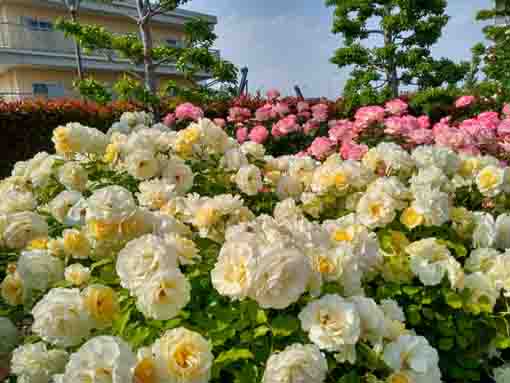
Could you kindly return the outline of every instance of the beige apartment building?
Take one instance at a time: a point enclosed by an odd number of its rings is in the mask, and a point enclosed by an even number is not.
[[[0,0],[0,97],[7,99],[38,97],[53,98],[75,96],[72,85],[76,75],[76,66],[74,41],[52,27],[57,17],[69,17],[63,0]],[[84,23],[102,25],[112,32],[119,33],[137,33],[138,29],[134,21],[127,16],[136,12],[133,1],[115,2],[108,4],[82,0],[79,16],[80,21]],[[155,42],[177,46],[182,43],[184,23],[192,17],[203,17],[213,25],[217,23],[216,17],[178,9],[173,12],[155,17],[151,25]],[[99,54],[83,55],[83,66],[86,74],[110,85],[126,71],[134,68],[127,61],[111,62]],[[179,75],[174,65],[170,64],[158,67],[158,82],[169,80],[184,81]],[[198,74],[197,80],[208,78],[207,74]]]

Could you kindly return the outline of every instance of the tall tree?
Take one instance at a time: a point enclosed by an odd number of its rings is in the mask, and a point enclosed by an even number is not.
[[[487,43],[479,43],[473,48],[474,56],[473,63],[481,65],[483,73],[485,74],[488,83],[490,83],[496,88],[495,90],[506,99],[510,98],[510,0],[499,0],[494,2],[495,6],[491,9],[480,10],[477,15],[477,20],[490,22],[483,28]]]
[[[193,19],[186,23],[184,28],[185,40],[182,46],[170,46],[155,42],[152,35],[151,24],[155,17],[174,11],[178,7],[189,0],[133,0],[137,12],[129,16],[136,24],[138,28],[138,34],[119,35],[109,32],[105,27],[94,25],[85,25],[75,21],[59,20],[57,27],[68,35],[74,37],[86,51],[102,52],[111,62],[128,59],[133,65],[133,69],[129,71],[130,75],[143,81],[145,98],[150,100],[155,96],[157,89],[157,70],[160,66],[171,63],[175,63],[178,70],[187,78],[192,80],[198,72],[210,73],[213,80],[210,84],[221,82],[232,83],[236,81],[237,75],[237,68],[231,63],[222,59],[210,49],[217,37],[212,30],[211,25],[205,20],[198,18]],[[95,0],[107,3],[111,6],[118,6],[111,0]],[[143,67],[143,77],[138,72],[139,67]]]
[[[326,6],[335,7],[332,33],[343,35],[344,46],[336,50],[335,54],[331,61],[341,67],[353,66],[352,76],[345,88],[347,92],[361,93],[379,90],[393,97],[398,96],[401,85],[414,85],[422,88],[430,86],[439,86],[445,83],[453,84],[463,79],[468,70],[468,63],[458,65],[447,59],[434,60],[429,49],[440,39],[442,28],[447,24],[449,17],[445,14],[446,0],[326,0]]]

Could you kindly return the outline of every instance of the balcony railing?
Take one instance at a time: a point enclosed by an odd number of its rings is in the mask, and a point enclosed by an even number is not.
[[[34,52],[40,52],[56,54],[74,54],[74,41],[70,38],[66,38],[63,32],[52,30],[47,30],[33,29],[23,24],[5,23],[0,23],[0,49],[10,49]],[[219,57],[220,53],[219,50],[213,49],[210,52]]]

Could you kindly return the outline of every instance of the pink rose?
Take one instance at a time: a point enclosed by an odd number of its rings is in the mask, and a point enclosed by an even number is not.
[[[432,144],[434,141],[434,135],[432,130],[430,129],[419,128],[411,131],[407,134],[407,136],[412,143],[417,145],[428,144]]]
[[[458,149],[464,146],[470,145],[472,144],[472,140],[469,135],[469,134],[459,129],[453,128],[449,128],[447,129],[443,129],[439,134],[435,135],[435,140],[438,145],[443,146],[449,147],[453,149]]]
[[[369,149],[367,145],[361,144],[356,144],[354,141],[347,140],[342,143],[340,150],[341,157],[347,160],[361,160],[363,156],[367,153],[368,149]]]
[[[275,100],[279,98],[280,96],[280,92],[276,89],[271,89],[267,91],[266,95],[269,100]]]
[[[283,118],[273,125],[272,132],[273,136],[283,136],[287,135],[292,132],[298,131],[301,128],[297,122],[297,117],[294,115],[290,115],[284,118]]]
[[[462,96],[456,100],[455,105],[456,108],[464,108],[470,105],[475,101],[475,97],[473,96]]]
[[[244,143],[248,138],[248,128],[244,127],[243,127],[236,130],[236,137],[239,143]]]
[[[256,125],[251,131],[248,136],[250,140],[259,144],[263,144],[268,138],[269,136],[269,132],[265,127],[261,125]]]
[[[281,102],[278,102],[277,104],[272,107],[273,112],[281,117],[285,116],[286,115],[290,112],[289,106],[285,103]]]
[[[340,142],[346,140],[350,140],[357,135],[354,130],[354,125],[351,121],[347,120],[337,120],[335,125],[331,126],[328,132],[329,137],[332,141],[336,142]]]
[[[303,111],[298,113],[298,117],[302,118],[306,120],[310,119],[312,117],[312,113],[309,111]]]
[[[502,109],[502,113],[503,113],[505,117],[510,117],[510,104],[505,104]]]
[[[489,111],[488,111],[480,114],[479,114],[477,118],[480,123],[486,128],[495,130],[499,124],[500,122],[499,116],[497,112]]]
[[[413,130],[419,129],[419,124],[416,118],[412,116],[406,116],[400,117],[394,116],[386,119],[384,123],[385,127],[384,132],[388,134],[399,135],[406,135]]]
[[[391,115],[400,116],[406,113],[408,108],[408,104],[400,99],[395,99],[387,102],[385,105],[386,112],[390,114]]]
[[[273,106],[270,104],[265,104],[265,105],[256,110],[255,115],[256,120],[261,121],[266,121],[270,119],[275,118],[275,114],[273,111]]]
[[[304,101],[299,101],[297,105],[297,110],[299,113],[307,111],[311,108],[310,107],[308,103]]]
[[[182,120],[188,119],[197,121],[198,120],[204,116],[203,110],[201,108],[197,107],[190,103],[185,103],[178,106],[177,107],[175,113],[177,119]]]
[[[228,121],[233,122],[243,122],[250,118],[251,117],[251,113],[250,109],[237,107],[233,107],[229,109],[229,112]]]
[[[320,126],[318,121],[311,119],[304,124],[303,129],[304,133],[307,135],[313,134],[316,130],[318,130]]]
[[[430,128],[431,124],[430,119],[428,116],[424,115],[419,117],[418,118],[417,120],[420,127],[420,128],[425,129],[426,129]]]
[[[224,128],[226,124],[226,121],[222,118],[215,118],[213,121],[215,125],[217,125],[219,127]]]
[[[365,128],[369,126],[374,123],[379,123],[383,121],[385,116],[385,111],[383,107],[377,106],[366,106],[368,107],[363,107],[358,110],[355,115],[355,122],[359,127]]]
[[[459,126],[459,129],[470,134],[470,135],[474,136],[478,135],[482,128],[482,125],[481,125],[479,120],[474,118],[470,119],[467,119],[463,121],[462,122]]]
[[[467,145],[459,149],[459,152],[470,155],[474,155],[475,156],[480,154],[480,150],[474,145]]]
[[[335,145],[335,143],[330,140],[326,137],[316,137],[308,149],[308,153],[314,157],[318,159],[323,159],[333,152]]]
[[[328,117],[328,106],[325,104],[320,103],[322,104],[318,104],[314,105],[311,109],[312,109],[313,118],[318,121],[321,122],[327,121]]]
[[[504,119],[499,125],[497,129],[497,132],[499,136],[504,137],[510,137],[510,119]]]
[[[174,125],[176,121],[176,117],[174,113],[170,113],[166,115],[163,120],[163,124],[170,128],[170,127],[174,126]]]

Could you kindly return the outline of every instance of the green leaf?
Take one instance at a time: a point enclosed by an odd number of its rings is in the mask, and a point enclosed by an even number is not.
[[[444,351],[448,351],[452,349],[455,343],[454,338],[441,338],[439,342],[439,349],[443,350]]]
[[[268,326],[264,325],[257,327],[254,331],[254,338],[258,338],[259,337],[264,336],[271,330]]]
[[[276,336],[286,337],[291,335],[295,332],[299,330],[300,326],[299,320],[295,317],[288,315],[279,315],[271,322],[271,326],[273,335]]]
[[[459,309],[462,308],[463,304],[462,297],[456,293],[452,291],[449,292],[445,294],[446,303],[451,307],[455,309]]]
[[[237,349],[236,348],[223,352],[215,359],[215,364],[221,364],[226,365],[242,360],[253,359],[254,357],[250,350],[246,349]]]
[[[359,376],[357,372],[353,371],[351,371],[351,372],[341,377],[338,383],[361,383],[360,377]]]

